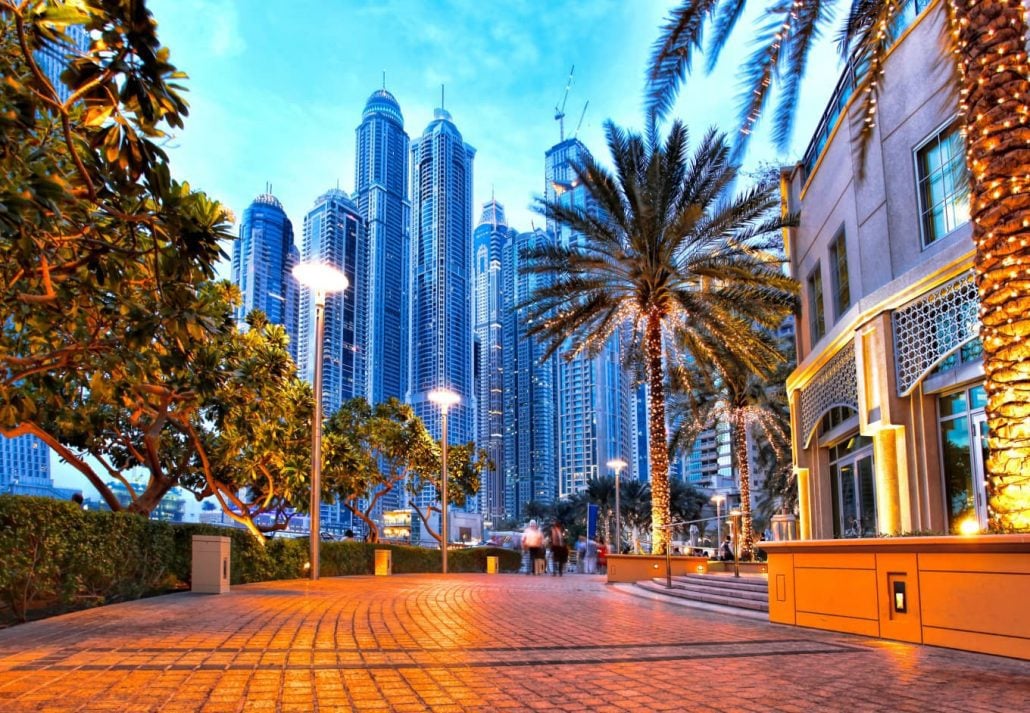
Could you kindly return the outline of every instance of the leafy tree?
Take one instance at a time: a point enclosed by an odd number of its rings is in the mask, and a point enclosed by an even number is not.
[[[545,520],[551,513],[551,508],[549,504],[536,500],[530,500],[522,507],[522,514],[524,518],[531,519],[535,519],[541,522]]]
[[[450,506],[460,508],[466,504],[468,497],[479,492],[482,471],[493,466],[486,451],[475,447],[473,441],[466,444],[448,445],[448,501]],[[442,458],[439,443],[434,443],[435,449],[429,469],[412,470],[406,484],[411,506],[419,517],[426,532],[443,545],[442,534],[433,530],[430,521],[431,513],[442,513],[440,500],[432,500],[424,506],[419,504],[419,498],[429,492],[439,493],[442,486]]]
[[[1030,326],[1026,316],[1030,293],[1024,276],[1030,268],[1030,177],[1027,173],[1030,129],[1027,125],[1030,78],[1026,49],[1028,22],[1024,0],[950,0],[940,5],[948,24],[942,56],[956,62],[960,125],[966,142],[976,283],[979,291],[990,453],[987,464],[992,530],[1030,531]],[[895,38],[889,30],[907,4],[896,0],[828,0],[797,3],[770,3],[755,38],[755,49],[743,71],[745,81],[741,96],[742,136],[745,140],[775,89],[780,93],[773,134],[782,146],[788,140],[799,90],[813,40],[828,29],[837,7],[846,7],[838,42],[841,56],[867,68],[855,95],[861,97],[859,147],[862,154],[875,128],[877,100],[883,87],[885,61]],[[671,14],[656,43],[648,72],[648,109],[662,115],[670,110],[680,83],[691,70],[694,53],[702,50],[703,30],[712,25],[707,49],[708,69],[714,66],[746,4],[745,0],[684,0]]]
[[[189,374],[189,364],[209,337],[228,334],[232,326],[218,290],[201,285],[213,276],[221,239],[230,238],[231,215],[219,204],[171,179],[166,156],[158,145],[172,128],[180,128],[188,109],[175,82],[182,78],[157,40],[154,23],[143,3],[104,3],[72,1],[59,4],[0,0],[0,125],[0,206],[0,300],[5,318],[0,338],[0,431],[4,436],[37,435],[88,478],[114,511],[121,506],[99,476],[75,455],[75,447],[106,453],[115,472],[131,459],[154,466],[155,442],[173,414],[183,416],[197,407],[193,383],[168,376]],[[35,53],[45,45],[71,47],[65,30],[75,24],[91,35],[89,49],[73,58],[62,78],[65,87],[55,87],[39,68]],[[158,478],[130,509],[146,514],[173,484]],[[146,448],[134,453],[124,432],[129,426],[142,434]],[[87,427],[105,426],[111,452]],[[171,459],[188,469],[189,448],[182,447]],[[181,447],[193,437],[181,429],[175,437]]]
[[[435,441],[411,407],[393,398],[372,408],[362,397],[346,401],[329,420],[325,429],[323,474],[330,495],[335,497],[368,526],[370,542],[379,541],[379,529],[371,515],[382,497],[398,488],[402,488],[411,476],[421,480],[439,464]]]
[[[669,521],[668,448],[665,405],[667,367],[688,355],[702,362],[718,345],[726,345],[743,365],[761,374],[773,369],[779,355],[755,335],[756,326],[774,327],[791,311],[797,284],[782,273],[777,234],[789,220],[780,215],[778,193],[774,185],[760,184],[736,196],[726,196],[737,174],[724,138],[711,130],[689,157],[687,129],[676,121],[663,142],[652,122],[646,137],[626,131],[608,121],[605,128],[614,174],[589,157],[574,169],[588,196],[585,207],[557,200],[540,203],[547,217],[584,238],[570,245],[548,245],[527,251],[528,271],[553,275],[549,285],[539,287],[527,301],[530,334],[541,336],[548,345],[547,357],[568,344],[568,355],[595,355],[618,328],[631,333],[630,355],[643,364],[648,384],[649,453],[652,472],[652,539],[655,553],[665,552],[665,526]]]

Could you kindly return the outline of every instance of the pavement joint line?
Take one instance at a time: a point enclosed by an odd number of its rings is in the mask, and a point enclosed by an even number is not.
[[[708,659],[752,658],[790,655],[794,656],[832,654],[867,653],[869,649],[857,648],[828,642],[817,647],[791,651],[775,650],[683,653],[671,655],[647,655],[612,657],[587,657],[576,659],[540,659],[505,661],[494,660],[381,662],[308,664],[286,663],[281,664],[256,662],[249,664],[234,663],[185,665],[131,664],[63,664],[48,666],[22,665],[9,670],[20,672],[39,671],[87,671],[180,670],[203,671],[243,671],[266,670],[299,671],[338,670],[378,670],[492,668],[563,666],[703,660]],[[725,644],[736,648],[752,642],[734,642]],[[676,648],[665,646],[654,646],[653,648]]]
[[[809,639],[797,638],[776,638],[772,639],[752,639],[745,642],[717,641],[682,641],[635,643],[631,642],[565,645],[495,646],[427,647],[412,648],[408,647],[313,647],[309,648],[219,647],[204,648],[196,647],[95,647],[86,645],[63,648],[60,653],[62,657],[74,654],[95,653],[158,653],[239,654],[250,653],[273,654],[290,653],[294,654],[323,653],[409,653],[414,651],[429,653],[446,653],[458,651],[511,652],[600,649],[624,649],[666,647],[692,647],[723,646],[735,644],[763,645],[807,643]],[[57,658],[57,653],[35,660],[36,663]]]

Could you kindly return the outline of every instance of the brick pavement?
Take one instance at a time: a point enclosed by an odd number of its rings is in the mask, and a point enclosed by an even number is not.
[[[543,577],[467,575],[339,578],[246,585],[221,596],[183,593],[85,611],[0,631],[0,711],[423,711],[645,711],[813,711],[1030,711],[1030,662],[778,626],[626,596],[592,576]]]

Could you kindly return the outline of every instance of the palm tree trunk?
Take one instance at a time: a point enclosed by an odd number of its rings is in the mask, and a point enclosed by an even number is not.
[[[731,420],[732,436],[739,479],[739,484],[741,503],[741,532],[740,557],[744,560],[751,560],[753,556],[754,535],[753,530],[750,495],[750,474],[747,444],[747,431],[743,408],[735,407]]]
[[[1030,310],[1030,174],[1030,129],[1029,122],[1030,80],[1026,56],[1027,20],[1022,0],[951,0],[952,30],[959,52],[962,81],[962,111],[966,120],[967,162],[971,172],[970,213],[976,250],[974,269],[980,297],[990,454],[987,464],[991,531],[1030,531]]]
[[[645,356],[649,385],[648,413],[649,423],[649,453],[651,469],[652,507],[652,554],[665,554],[669,533],[665,528],[670,521],[669,472],[668,444],[665,407],[663,347],[662,342],[662,316],[655,307],[648,311],[645,338]]]

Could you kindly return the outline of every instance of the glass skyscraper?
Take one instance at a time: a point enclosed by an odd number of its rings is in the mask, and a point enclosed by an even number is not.
[[[404,130],[403,117],[396,99],[384,88],[374,92],[365,105],[362,121],[356,131],[355,199],[359,213],[365,221],[368,258],[366,272],[367,296],[367,338],[365,342],[367,363],[376,366],[367,370],[363,393],[372,405],[394,397],[404,400],[407,394],[408,362],[408,325],[409,229],[411,206],[408,197],[408,166],[409,138]]]
[[[487,518],[496,520],[504,516],[504,384],[506,351],[513,346],[503,339],[503,326],[505,286],[502,271],[502,257],[504,245],[515,232],[507,227],[503,206],[494,199],[485,204],[479,223],[473,234],[473,308],[476,411],[476,442],[479,447],[485,449],[494,465],[493,469],[483,474],[479,498],[480,511]]]
[[[554,242],[554,236],[540,229],[525,233],[510,232],[504,247],[502,263],[503,289],[504,396],[503,467],[506,517],[522,518],[524,506],[531,501],[546,503],[553,501],[557,493],[557,446],[556,441],[555,380],[556,366],[554,358],[542,360],[545,348],[538,337],[527,335],[526,310],[517,308],[538,287],[549,283],[551,276],[522,271],[522,251]]]
[[[278,199],[269,192],[254,199],[244,212],[238,240],[233,245],[231,279],[240,289],[242,301],[235,314],[237,321],[242,323],[248,313],[256,309],[263,311],[272,323],[283,325],[290,337],[290,353],[296,362],[298,355],[297,314],[298,286],[290,271],[298,258],[292,224]]]
[[[449,442],[463,443],[474,439],[471,301],[472,168],[475,150],[464,142],[449,113],[442,108],[435,111],[435,118],[411,147],[412,195],[410,351],[409,402],[435,438],[440,438],[440,409],[428,400],[428,393],[435,388],[449,388],[460,396],[461,402],[449,410]]]
[[[635,450],[633,425],[631,376],[622,370],[621,334],[616,330],[597,356],[591,358],[582,354],[571,359],[565,359],[566,348],[559,349],[557,363],[556,391],[558,434],[558,496],[571,495],[584,489],[587,481],[600,475],[610,475],[606,463],[612,459],[619,458],[631,463],[622,476],[632,478],[636,476],[636,464],[632,462]],[[554,146],[545,153],[546,198],[550,201],[558,201],[589,208],[587,193],[576,176],[573,165],[588,155],[586,147],[573,137]],[[561,244],[568,245],[583,240],[581,236],[548,220],[548,227]]]
[[[326,415],[334,413],[345,400],[364,394],[366,289],[365,280],[366,244],[364,238],[364,223],[354,202],[341,189],[331,189],[317,199],[305,217],[301,252],[303,261],[319,261],[333,266],[343,272],[348,281],[347,289],[327,295],[324,319],[323,362],[323,408]],[[304,289],[300,291],[298,365],[302,378],[313,383],[315,359],[315,299],[312,290]]]

